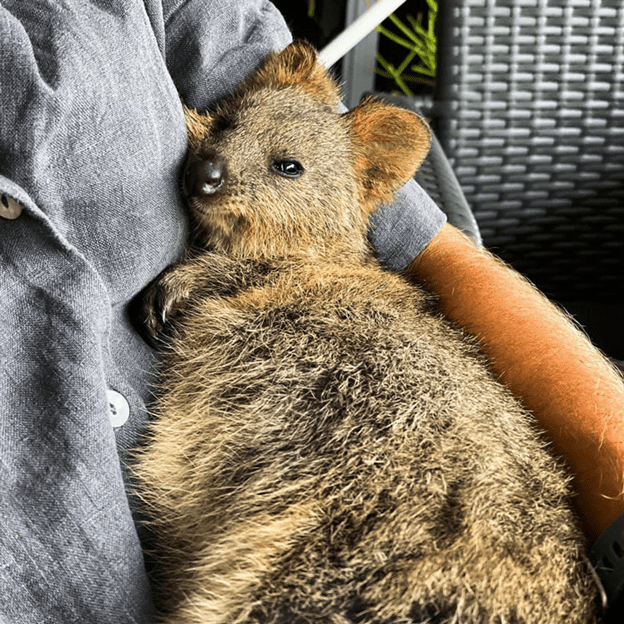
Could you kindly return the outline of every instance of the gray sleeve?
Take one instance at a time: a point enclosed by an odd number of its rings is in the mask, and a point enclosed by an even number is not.
[[[264,0],[249,0],[233,2],[229,0],[183,0],[164,0],[164,18],[166,30],[166,60],[168,69],[185,104],[191,108],[204,109],[230,92],[270,52],[283,49],[293,38],[282,16],[270,1]]]
[[[394,203],[382,207],[370,218],[369,239],[382,265],[394,271],[402,271],[413,261],[435,236],[446,221],[446,216],[418,184],[412,180],[398,192]]]

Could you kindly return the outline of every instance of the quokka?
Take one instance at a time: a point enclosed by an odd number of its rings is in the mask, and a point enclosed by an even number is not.
[[[414,113],[369,98],[349,113],[338,114],[339,90],[308,44],[296,43],[271,56],[214,112],[186,111],[190,150],[184,185],[203,249],[170,268],[149,290],[145,298],[146,323],[152,335],[168,334],[148,443],[138,454],[136,473],[156,545],[156,590],[164,623],[400,624],[405,623],[570,624],[595,622],[596,586],[585,555],[585,544],[569,504],[568,477],[525,409],[490,372],[475,340],[441,317],[429,295],[403,277],[380,268],[367,242],[367,217],[413,175],[427,154],[431,137],[426,123]]]

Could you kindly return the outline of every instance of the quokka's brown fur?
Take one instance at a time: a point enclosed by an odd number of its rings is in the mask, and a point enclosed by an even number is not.
[[[308,45],[297,43],[272,56],[214,113],[187,112],[191,160],[220,156],[225,182],[213,193],[188,199],[207,249],[175,266],[148,292],[146,307],[150,330],[157,334],[165,317],[172,322],[149,441],[136,463],[140,489],[156,540],[157,597],[166,623],[398,624],[415,622],[504,624],[594,623],[595,586],[584,553],[584,542],[569,505],[568,478],[527,413],[491,373],[474,340],[440,317],[428,295],[405,279],[380,268],[366,243],[366,222],[371,211],[411,177],[429,150],[429,131],[414,113],[369,100],[347,114],[337,114],[338,91]],[[303,174],[296,178],[278,176],[272,165],[289,157],[303,164]]]

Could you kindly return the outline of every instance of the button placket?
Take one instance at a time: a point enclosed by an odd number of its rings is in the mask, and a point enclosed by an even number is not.
[[[130,413],[130,408],[128,403],[124,396],[117,391],[108,389],[107,394],[109,405],[109,416],[112,426],[116,428],[123,426],[128,420]]]

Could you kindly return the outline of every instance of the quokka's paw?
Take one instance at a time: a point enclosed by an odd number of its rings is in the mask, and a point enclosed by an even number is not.
[[[166,330],[169,316],[168,312],[169,306],[165,293],[157,281],[148,286],[143,295],[141,302],[144,332],[144,336],[155,347],[161,346],[168,336]]]
[[[171,322],[174,318],[185,306],[189,293],[174,286],[166,273],[160,276],[145,288],[143,292],[139,295],[134,305],[134,310],[132,314],[136,328],[149,345],[157,349],[166,346],[172,330]]]

